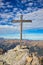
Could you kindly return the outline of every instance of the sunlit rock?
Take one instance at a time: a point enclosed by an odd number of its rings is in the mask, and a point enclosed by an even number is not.
[[[21,49],[19,44],[18,46],[17,46],[13,49],[7,51],[7,53],[6,53],[1,56],[0,57],[1,59],[7,62],[7,64],[12,65],[40,65],[39,62],[38,57],[33,54],[30,54],[29,52],[29,48],[28,50],[26,46],[22,46]]]

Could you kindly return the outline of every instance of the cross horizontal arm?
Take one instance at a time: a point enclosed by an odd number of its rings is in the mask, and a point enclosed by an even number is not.
[[[13,20],[13,22],[32,22],[32,20]]]

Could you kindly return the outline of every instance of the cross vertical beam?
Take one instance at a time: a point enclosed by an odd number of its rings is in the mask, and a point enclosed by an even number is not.
[[[20,28],[20,46],[21,48],[22,38],[22,23],[23,15],[21,15],[20,19],[21,17]]]

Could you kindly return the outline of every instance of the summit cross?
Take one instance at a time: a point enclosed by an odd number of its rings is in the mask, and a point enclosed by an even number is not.
[[[20,46],[21,48],[22,38],[22,23],[25,22],[32,22],[32,20],[23,20],[23,15],[20,15],[20,20],[13,20],[13,22],[16,22],[14,23],[19,22],[20,22]]]

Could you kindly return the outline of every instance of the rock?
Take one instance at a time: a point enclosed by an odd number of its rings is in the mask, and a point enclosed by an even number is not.
[[[20,46],[15,47],[17,47],[8,51],[7,53],[4,54],[4,56],[3,56],[3,60],[6,60],[6,61],[8,64],[13,65],[14,64],[16,65],[17,64],[17,65],[21,63],[23,64],[26,59],[26,57],[24,57],[28,55],[28,52],[29,52],[28,49],[21,49]],[[23,61],[23,58],[24,58],[24,61]],[[16,51],[15,51],[16,50]],[[18,64],[17,63],[18,63]]]
[[[26,59],[28,63],[31,63],[33,58],[28,56],[27,55]]]
[[[9,65],[11,64],[7,64],[6,61],[0,60],[0,65]]]
[[[33,58],[32,65],[40,65],[38,57],[33,54]]]
[[[0,61],[0,65],[3,65],[3,61],[1,59]]]
[[[30,63],[25,64],[28,65],[30,65]]]
[[[6,53],[0,57],[1,58],[5,61],[7,62],[7,64],[12,65],[35,65],[35,63],[38,63],[36,65],[40,65],[39,62],[38,58],[36,58],[38,57],[33,54],[32,53],[32,57],[30,53],[29,54],[29,49],[25,48],[26,49],[20,48],[20,45],[19,45],[17,46],[13,49],[10,50]],[[6,64],[5,64],[5,65],[6,65]]]
[[[43,65],[43,56],[42,56],[38,59],[40,59],[40,64]]]
[[[21,46],[21,49],[27,49],[27,46]]]
[[[0,48],[0,55],[4,54],[3,53],[3,49]]]
[[[21,50],[20,49],[20,45],[18,45],[12,50],[17,51]]]
[[[19,61],[14,64],[16,65],[25,65],[26,61],[26,59],[27,53],[24,55],[23,56]]]

